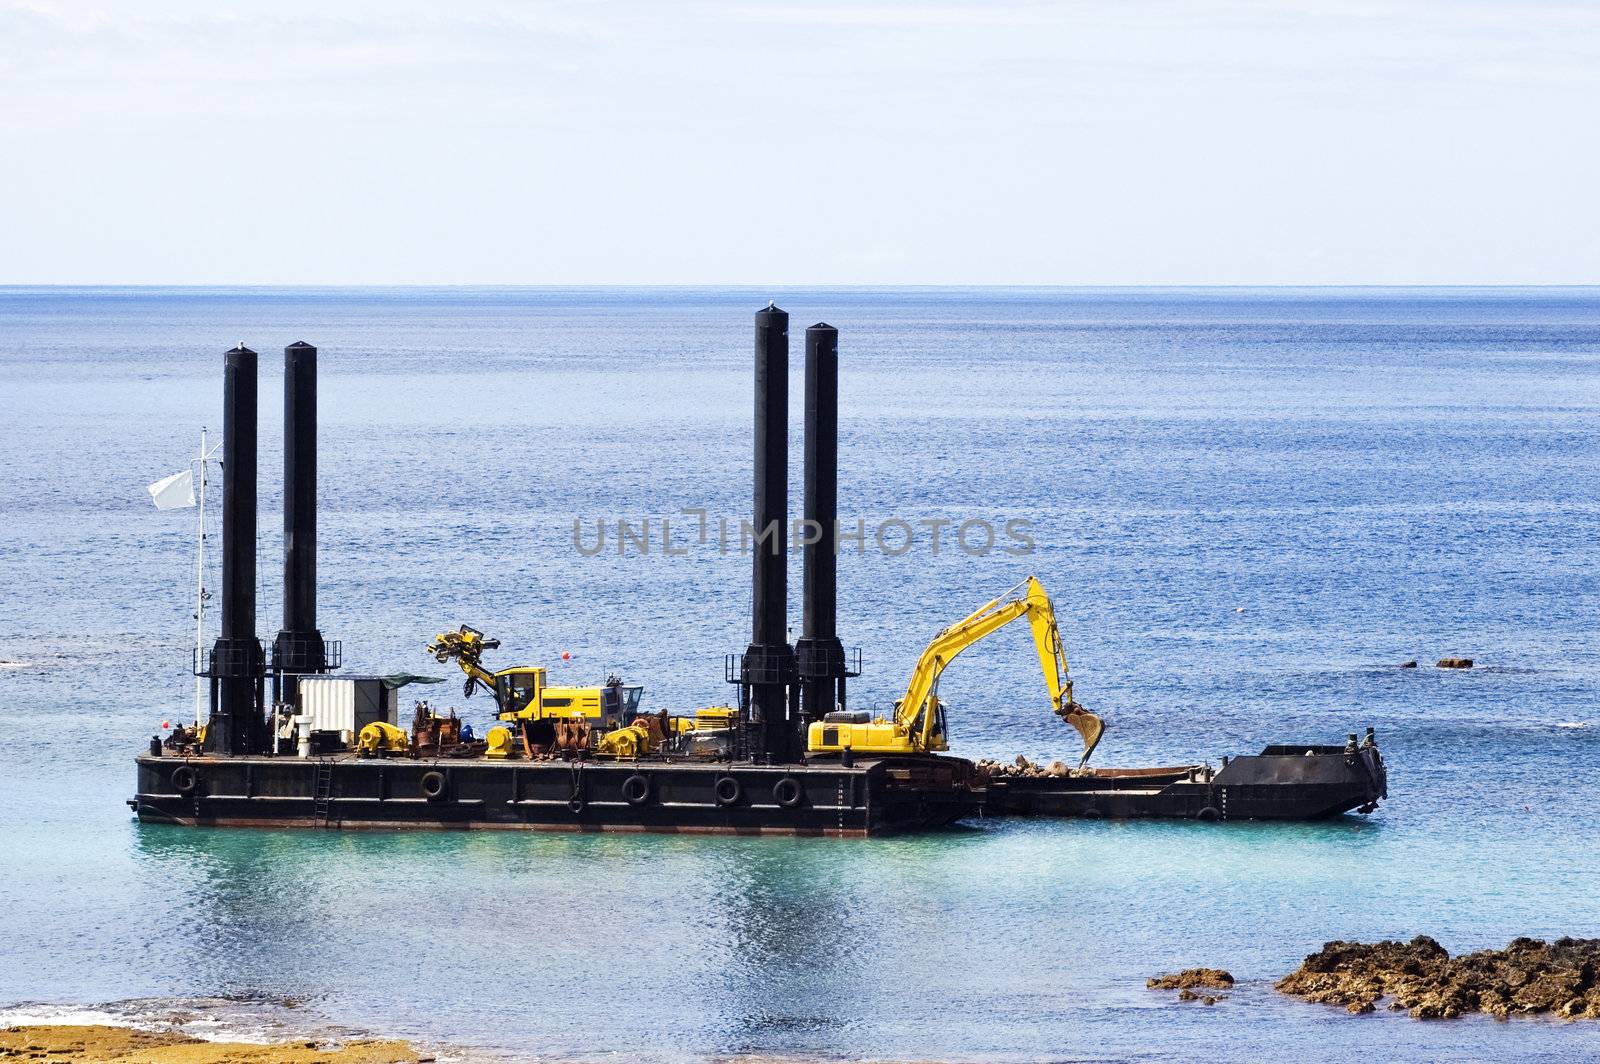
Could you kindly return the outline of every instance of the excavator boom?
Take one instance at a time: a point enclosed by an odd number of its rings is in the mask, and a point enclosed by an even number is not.
[[[923,751],[944,748],[936,686],[943,671],[960,652],[1020,617],[1027,615],[1054,712],[1080,733],[1086,747],[1078,765],[1083,768],[1104,732],[1104,720],[1074,702],[1065,653],[1062,645],[1052,603],[1038,579],[1033,575],[935,636],[917,662],[907,688],[896,709],[895,724],[910,736],[912,748]]]
[[[915,665],[905,693],[896,705],[895,723],[909,734],[916,749],[929,750],[937,747],[940,739],[936,688],[943,671],[959,653],[1025,613],[1027,608],[1025,600],[1002,597],[985,604],[967,617],[939,632],[929,643]]]

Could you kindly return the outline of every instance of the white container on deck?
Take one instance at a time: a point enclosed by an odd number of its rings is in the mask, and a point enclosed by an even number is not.
[[[361,729],[378,720],[397,725],[398,702],[396,689],[388,687],[378,677],[337,677],[305,676],[297,681],[297,707],[300,713],[310,718],[310,731],[338,733],[345,744],[352,745]]]

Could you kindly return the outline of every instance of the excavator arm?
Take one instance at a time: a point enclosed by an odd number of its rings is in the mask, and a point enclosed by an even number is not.
[[[1067,664],[1051,602],[1037,578],[1032,576],[936,635],[917,662],[906,691],[896,708],[895,723],[910,735],[915,749],[934,750],[941,729],[937,685],[944,670],[960,652],[1020,617],[1028,615],[1053,711],[1081,734],[1086,746],[1078,767],[1085,766],[1104,730],[1104,721],[1072,700]]]
[[[936,748],[936,738],[941,731],[937,687],[944,670],[959,653],[1026,612],[1026,603],[1020,599],[1005,601],[1003,596],[986,604],[970,615],[939,632],[926,647],[915,665],[905,693],[896,705],[895,723],[911,737],[914,749],[927,751]]]
[[[497,698],[495,675],[484,668],[481,662],[481,655],[484,650],[499,648],[499,640],[484,638],[482,633],[466,625],[462,625],[458,632],[439,633],[427,647],[427,651],[441,664],[454,659],[467,677],[463,691],[464,696],[471,696],[479,685]]]
[[[1053,712],[1080,734],[1084,743],[1084,751],[1078,764],[1080,770],[1084,768],[1106,729],[1104,720],[1075,702],[1072,697],[1072,682],[1053,607],[1045,591],[1035,577],[1029,577],[1026,597],[1031,630],[1051,700]]]

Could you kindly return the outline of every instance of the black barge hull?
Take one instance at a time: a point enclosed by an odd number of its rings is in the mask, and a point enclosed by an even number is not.
[[[663,762],[550,762],[338,757],[315,759],[252,757],[138,757],[138,794],[130,802],[141,821],[200,826],[297,827],[365,829],[490,829],[583,832],[604,831],[753,835],[870,836],[940,828],[982,813],[983,786],[969,761],[944,757],[863,760],[852,766],[717,764]]]
[[[1009,815],[1129,819],[1158,818],[1213,820],[1319,820],[1354,811],[1370,812],[1387,793],[1386,768],[1375,745],[1354,750],[1339,746],[1268,746],[1260,755],[1231,758],[1215,773],[1203,764],[1162,769],[1104,770],[1081,776],[992,776],[988,784],[986,811],[991,816]]]

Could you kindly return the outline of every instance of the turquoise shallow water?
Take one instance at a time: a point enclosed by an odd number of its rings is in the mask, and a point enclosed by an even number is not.
[[[12,459],[0,488],[0,658],[29,665],[0,669],[0,905],[10,914],[0,962],[0,1003],[253,993],[297,999],[331,1021],[554,1058],[623,1054],[685,1060],[746,1051],[967,1060],[1374,1059],[1568,1060],[1600,1057],[1600,1030],[1543,1021],[1425,1024],[1386,1014],[1360,1018],[1279,998],[1269,984],[1328,938],[1433,935],[1452,950],[1501,945],[1516,934],[1598,936],[1596,535],[1600,532],[1600,293],[1588,290],[963,291],[1,290],[0,445]],[[502,660],[552,661],[569,649],[575,682],[617,671],[646,683],[650,706],[690,707],[723,697],[719,656],[746,641],[746,565],[712,551],[585,558],[570,547],[573,518],[670,516],[689,506],[739,518],[747,507],[750,314],[772,295],[803,325],[825,318],[843,330],[842,510],[867,518],[1029,519],[1039,547],[1033,557],[847,554],[841,563],[841,627],[867,654],[857,704],[886,704],[928,634],[1033,569],[1055,594],[1081,700],[1111,720],[1101,763],[1164,763],[1378,728],[1395,796],[1373,816],[1311,826],[989,822],[948,834],[874,842],[172,830],[130,822],[131,756],[159,720],[187,710],[189,520],[150,508],[142,485],[181,467],[200,423],[220,424],[219,354],[242,337],[263,353],[262,633],[277,628],[279,349],[301,337],[323,347],[322,629],[343,640],[352,671],[430,668],[419,648],[433,632],[466,620],[506,640]],[[963,657],[943,683],[958,753],[1065,755],[1069,736],[1045,711],[1027,636],[1007,632]],[[1216,1008],[1180,1006],[1142,988],[1147,975],[1192,963],[1229,967],[1242,985]],[[1463,674],[1391,666],[1457,652],[1485,665]]]

